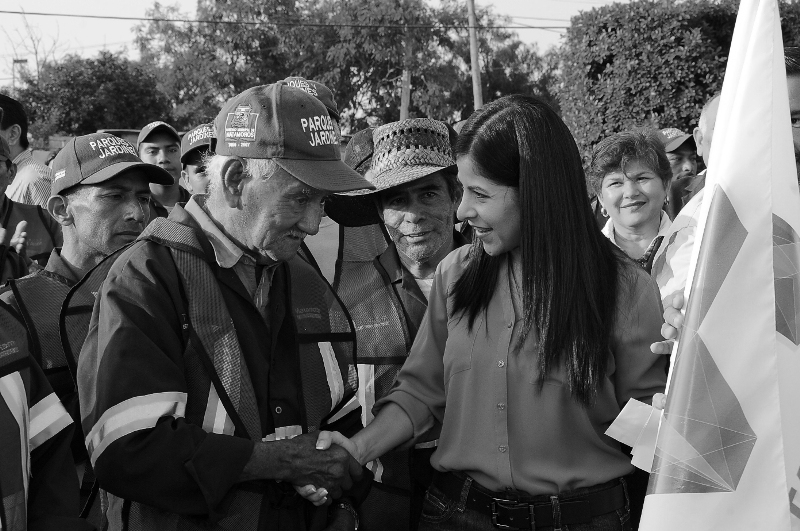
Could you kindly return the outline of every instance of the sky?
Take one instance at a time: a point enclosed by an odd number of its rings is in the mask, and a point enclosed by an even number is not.
[[[47,50],[54,48],[56,58],[71,52],[83,56],[93,56],[103,49],[114,51],[126,50],[132,58],[136,57],[133,44],[135,21],[120,21],[33,15],[32,12],[91,15],[108,15],[128,17],[143,17],[155,0],[109,0],[102,2],[83,0],[68,2],[61,0],[39,0],[23,3],[18,0],[0,0],[0,11],[25,11],[30,14],[24,16],[0,12],[0,86],[12,84],[12,62],[14,58],[28,59],[28,66],[34,66],[33,56],[22,43],[30,33],[25,27],[26,21],[31,33],[41,40],[41,47]],[[475,0],[478,6],[492,5],[496,13],[515,17],[514,24],[538,26],[568,26],[570,17],[596,6],[607,4],[610,0]],[[563,29],[521,29],[517,32],[523,41],[537,44],[540,51],[544,51],[560,42]],[[191,18],[196,14],[196,0],[161,0],[162,5],[176,5]]]

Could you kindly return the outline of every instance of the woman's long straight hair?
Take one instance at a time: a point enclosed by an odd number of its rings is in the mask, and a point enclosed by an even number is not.
[[[476,173],[497,184],[518,188],[521,213],[521,235],[523,319],[519,347],[533,330],[537,339],[534,354],[538,361],[540,390],[551,371],[565,363],[569,388],[573,397],[587,407],[592,404],[605,377],[616,310],[623,258],[599,229],[588,205],[586,183],[578,149],[568,128],[552,109],[537,98],[515,95],[494,101],[473,114],[460,132],[455,149],[456,158],[469,157]],[[467,318],[471,331],[480,312],[485,312],[495,292],[504,257],[486,255],[480,241],[475,239],[471,250],[469,263],[451,292],[454,313]]]

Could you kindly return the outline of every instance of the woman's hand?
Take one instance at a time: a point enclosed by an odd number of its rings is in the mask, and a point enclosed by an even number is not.
[[[316,506],[322,506],[330,503],[327,490],[323,488],[319,489],[312,485],[301,486],[293,485],[298,494],[311,503]]]

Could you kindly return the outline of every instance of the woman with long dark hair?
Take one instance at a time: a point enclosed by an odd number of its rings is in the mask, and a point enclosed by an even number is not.
[[[546,104],[532,97],[506,96],[474,113],[461,131],[455,150],[464,195],[457,215],[474,229],[474,244],[452,252],[438,265],[427,313],[394,389],[376,405],[377,417],[350,441],[334,433],[320,436],[346,446],[363,464],[402,444],[408,444],[436,423],[442,423],[439,445],[430,462],[438,472],[426,496],[420,529],[555,529],[584,530],[629,529],[629,502],[623,477],[633,471],[629,458],[604,432],[630,397],[646,401],[665,388],[664,358],[651,353],[648,346],[660,338],[661,314],[658,291],[651,278],[613,246],[600,232],[586,204],[586,185],[577,147],[566,125]]]

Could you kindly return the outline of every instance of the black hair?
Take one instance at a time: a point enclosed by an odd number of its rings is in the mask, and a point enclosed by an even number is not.
[[[19,125],[21,130],[19,143],[24,150],[30,146],[27,138],[28,130],[28,121],[27,116],[20,102],[4,94],[0,94],[0,107],[3,111],[0,117],[0,129],[7,129],[14,125]]]
[[[518,188],[521,214],[521,234],[523,319],[517,349],[529,334],[534,333],[536,338],[534,353],[539,369],[538,384],[541,389],[549,373],[562,365],[566,367],[568,386],[573,397],[587,408],[592,404],[605,378],[624,258],[602,234],[586,202],[587,192],[579,151],[567,126],[547,104],[534,97],[514,95],[500,98],[472,114],[459,134],[455,152],[457,158],[468,156],[477,174],[500,185]],[[488,256],[479,240],[474,240],[466,269],[454,284],[451,294],[453,314],[468,319],[470,332],[479,314],[486,311],[495,292],[505,256]]]
[[[620,172],[625,173],[625,167],[632,162],[638,162],[645,165],[659,177],[666,189],[672,177],[672,173],[669,160],[666,154],[664,145],[655,130],[643,128],[615,134],[604,139],[595,146],[592,153],[588,174],[590,184],[594,192],[600,196],[603,178],[610,173]]]

